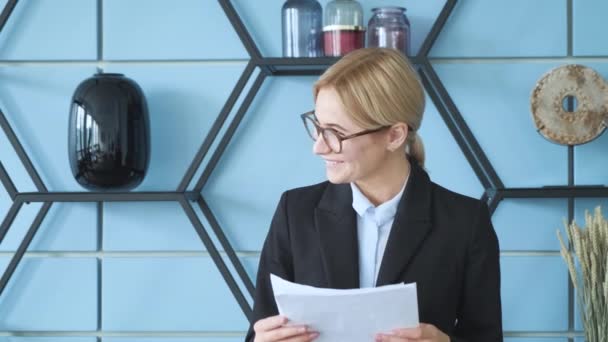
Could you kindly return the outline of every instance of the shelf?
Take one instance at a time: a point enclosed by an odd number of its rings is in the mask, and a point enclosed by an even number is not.
[[[178,201],[184,197],[189,200],[194,201],[198,200],[201,196],[199,192],[193,191],[187,191],[182,193],[176,192],[126,192],[109,191],[105,192],[23,192],[16,195],[15,199],[26,203],[31,202],[116,202],[131,201],[135,202],[160,201]]]
[[[497,189],[496,193],[503,198],[559,198],[582,197],[590,198],[597,197],[608,197],[608,187],[601,185],[596,185],[588,186],[545,186],[537,188],[513,188]]]
[[[261,58],[256,64],[267,70],[270,75],[275,76],[304,76],[319,75],[323,73],[328,67],[332,65],[340,59],[340,57],[329,57],[307,58],[274,57],[273,57]],[[415,65],[423,63],[426,58],[417,56],[409,57],[411,62]]]

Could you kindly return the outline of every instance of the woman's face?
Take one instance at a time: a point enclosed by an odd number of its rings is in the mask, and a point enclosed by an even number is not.
[[[335,153],[329,148],[320,135],[313,145],[313,152],[325,160],[326,174],[329,181],[336,184],[341,183],[348,183],[358,181],[364,181],[374,175],[379,169],[388,156],[386,130],[356,137],[342,142],[342,149],[341,153]],[[356,125],[346,111],[338,95],[334,89],[324,87],[318,92],[315,107],[316,118],[322,127],[335,129],[342,137],[366,130]]]

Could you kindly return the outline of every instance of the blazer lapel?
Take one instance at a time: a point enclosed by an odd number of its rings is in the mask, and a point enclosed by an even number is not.
[[[335,185],[330,183],[327,187],[315,211],[315,223],[319,238],[321,253],[329,287],[338,289],[359,288],[359,275],[357,229],[356,213],[352,207],[352,193],[349,184],[339,184]]]
[[[410,175],[391,228],[387,244],[378,275],[377,286],[396,283],[416,253],[418,249],[431,229],[431,183],[427,173],[412,160]]]

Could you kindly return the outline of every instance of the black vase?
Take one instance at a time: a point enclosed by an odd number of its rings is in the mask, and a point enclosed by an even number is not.
[[[127,190],[136,187],[144,178],[149,164],[150,148],[150,139],[149,118],[146,100],[141,88],[132,80],[121,74],[111,73],[99,73],[81,83],[76,89],[71,102],[68,138],[68,150],[71,170],[78,183],[89,190],[102,190],[106,189]]]

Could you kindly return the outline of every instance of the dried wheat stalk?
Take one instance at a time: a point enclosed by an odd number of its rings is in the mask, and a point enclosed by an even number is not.
[[[561,247],[561,254],[568,267],[570,276],[578,297],[579,308],[584,326],[586,339],[587,342],[608,342],[608,223],[602,215],[601,208],[597,207],[593,216],[586,210],[585,217],[585,227],[581,228],[574,221],[570,224],[564,222],[569,241],[575,251],[571,252],[558,229],[557,233]]]

